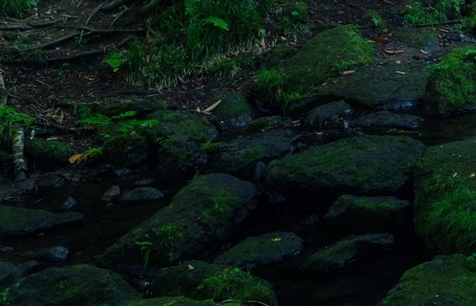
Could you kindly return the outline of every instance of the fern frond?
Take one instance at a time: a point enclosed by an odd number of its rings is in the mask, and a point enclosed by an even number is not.
[[[204,18],[204,22],[206,23],[210,23],[219,28],[226,31],[229,31],[229,27],[228,23],[224,20],[218,17],[212,16]]]

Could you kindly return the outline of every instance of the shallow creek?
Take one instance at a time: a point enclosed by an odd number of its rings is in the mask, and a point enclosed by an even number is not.
[[[397,244],[394,249],[354,263],[342,269],[327,273],[318,273],[304,272],[299,266],[304,257],[326,244],[325,234],[315,230],[315,224],[306,224],[301,222],[316,211],[307,212],[305,208],[298,211],[290,211],[278,207],[274,209],[258,210],[248,223],[242,237],[236,237],[236,240],[278,230],[295,232],[303,238],[306,248],[303,254],[280,263],[258,268],[253,272],[271,282],[278,297],[279,305],[284,306],[298,305],[302,306],[311,305],[375,305],[395,285],[406,270],[418,264],[431,259],[433,255],[423,247],[421,241],[410,233],[405,241]],[[78,202],[71,210],[85,213],[84,221],[78,224],[22,238],[3,238],[2,247],[11,247],[13,251],[0,251],[0,260],[20,263],[27,260],[31,251],[42,248],[58,245],[66,246],[70,252],[69,260],[56,265],[69,265],[75,263],[95,263],[95,258],[132,228],[146,220],[156,211],[168,204],[180,186],[168,186],[157,183],[151,185],[165,193],[167,197],[157,202],[138,205],[106,205],[99,202],[102,194],[114,185],[118,185],[124,191],[134,188],[134,182],[144,179],[154,178],[154,173],[142,173],[121,178],[112,176],[74,183],[36,195],[26,206],[32,208],[42,208],[57,212],[62,203],[70,196]],[[447,119],[428,119],[423,122],[420,129],[408,134],[430,146],[456,140],[467,139],[476,135],[476,114]]]

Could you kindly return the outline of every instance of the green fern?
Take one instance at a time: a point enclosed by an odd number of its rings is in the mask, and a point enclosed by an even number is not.
[[[211,16],[204,19],[202,20],[206,23],[210,23],[219,28],[226,31],[229,31],[229,26],[227,22],[222,19],[218,17]]]

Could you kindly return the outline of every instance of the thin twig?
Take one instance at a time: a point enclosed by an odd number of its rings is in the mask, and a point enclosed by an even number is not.
[[[126,10],[121,11],[112,21],[110,25],[112,27],[115,23],[123,14],[129,10],[126,6],[125,9]]]

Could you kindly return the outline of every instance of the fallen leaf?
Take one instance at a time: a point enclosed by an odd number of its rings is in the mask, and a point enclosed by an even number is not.
[[[210,112],[218,106],[221,102],[221,100],[219,100],[213,104],[204,110],[203,109],[202,113],[209,114],[210,114]]]
[[[374,39],[375,42],[380,43],[388,43],[391,41],[387,38],[383,37],[378,37]]]
[[[344,76],[350,75],[355,73],[355,70],[349,70],[347,71],[343,71],[341,75]]]
[[[425,51],[421,49],[420,48],[420,52],[424,54],[428,54],[430,52]]]
[[[398,60],[394,62],[399,65],[402,63],[400,62],[402,61]]]
[[[277,242],[281,241],[281,238],[277,237],[272,239],[273,242]]]
[[[449,33],[449,31],[445,29],[441,28],[438,30],[445,33]]]
[[[396,71],[397,74],[405,75],[406,73],[402,71]]]
[[[474,173],[471,173],[469,177],[475,177],[476,175],[476,173],[472,172]]]
[[[69,162],[72,164],[78,163],[77,164],[81,163],[87,156],[89,154],[86,152],[82,153],[81,153],[73,155],[69,158]]]
[[[188,265],[188,270],[191,271],[189,270],[194,270],[195,269],[194,266],[190,265]]]

